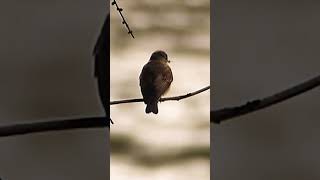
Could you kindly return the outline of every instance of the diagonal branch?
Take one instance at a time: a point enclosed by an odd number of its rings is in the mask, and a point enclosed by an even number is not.
[[[123,9],[124,8],[119,8],[119,7],[116,1],[114,0],[113,0],[112,5],[116,5],[117,11],[119,11],[120,17],[121,15],[123,22],[122,20],[122,24],[126,24],[124,25],[126,26],[128,30],[128,34],[132,34],[130,35],[134,38],[133,32],[130,28],[127,22],[126,22],[124,17],[122,13]]]
[[[194,92],[183,95],[170,97],[162,98],[159,100],[160,102],[169,101],[179,101],[179,100],[187,98],[198,94],[210,89],[210,86],[206,86],[208,87],[205,87],[201,89]],[[141,98],[137,98],[133,99],[129,99],[113,101],[110,102],[110,105],[114,105],[128,103],[143,102],[143,99]]]
[[[319,86],[320,84],[320,75],[317,76],[293,87],[280,92],[265,98],[252,101],[246,103],[246,104],[239,106],[227,108],[211,111],[211,122],[218,123],[228,120],[232,118],[236,117],[257,111],[258,110],[269,107],[273,105],[284,101],[301,94]]]

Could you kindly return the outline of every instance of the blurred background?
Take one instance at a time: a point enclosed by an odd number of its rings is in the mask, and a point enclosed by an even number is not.
[[[216,0],[211,4],[215,15],[212,19],[213,41],[214,61],[211,66],[212,84],[215,88],[212,97],[211,109],[216,109],[228,106],[238,105],[250,100],[267,96],[302,82],[319,74],[320,65],[319,56],[320,26],[319,21],[320,17],[319,2],[309,0],[305,1],[261,0]],[[213,172],[210,177],[215,180],[267,180],[271,179],[278,180],[320,179],[320,159],[318,154],[320,150],[319,139],[320,134],[319,129],[320,92],[318,88],[270,108],[231,120],[220,125],[211,124],[211,147]]]
[[[0,0],[0,20],[1,24],[0,33],[0,80],[1,84],[0,93],[0,126],[4,125],[78,117],[101,116],[103,112],[97,92],[96,82],[93,75],[94,60],[92,56],[93,47],[99,34],[108,10],[108,3],[104,0],[89,1],[85,0],[66,0],[62,1],[50,0]],[[73,179],[86,180],[90,179],[105,180],[108,176],[107,129],[83,129],[79,130],[52,132],[11,137],[0,138],[0,177],[4,180],[20,179],[29,180],[68,180]]]
[[[135,40],[129,35],[115,6],[110,6],[111,20],[111,100],[142,98],[139,85],[139,76],[142,69],[154,51],[159,49],[166,51],[171,62],[170,66],[173,73],[173,82],[170,90],[165,96],[172,96],[181,95],[198,90],[210,84],[210,0],[187,0],[173,1],[165,0],[161,1],[145,0],[132,1],[128,0],[117,1],[120,7],[124,9],[123,14],[133,32]],[[128,179],[139,180],[179,180],[210,179],[210,172],[210,127],[209,122],[210,90],[189,98],[179,101],[167,101],[159,104],[159,114],[145,114],[145,103],[139,103],[125,104],[110,106],[111,116],[115,123],[111,128],[111,179],[124,180]]]

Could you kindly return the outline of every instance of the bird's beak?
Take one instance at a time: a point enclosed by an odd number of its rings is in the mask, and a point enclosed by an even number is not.
[[[172,61],[168,60],[166,61],[169,63]]]

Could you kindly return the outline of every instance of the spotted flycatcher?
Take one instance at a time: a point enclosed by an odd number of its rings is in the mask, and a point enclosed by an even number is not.
[[[173,81],[173,77],[172,72],[168,64],[169,62],[167,54],[163,51],[159,50],[152,53],[152,54],[147,64],[143,68],[139,78],[140,80],[140,86],[143,97],[144,102],[146,105],[145,113],[149,113],[151,112],[157,115],[158,111],[158,102],[162,95],[166,93],[170,86],[172,81]]]

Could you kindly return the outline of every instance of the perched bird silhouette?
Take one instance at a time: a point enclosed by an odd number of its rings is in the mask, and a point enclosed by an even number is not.
[[[153,112],[151,113],[158,114],[158,102],[162,95],[167,92],[173,80],[172,72],[168,64],[169,62],[167,54],[163,51],[159,50],[154,52],[153,52],[147,64],[143,68],[139,78],[140,80],[140,84],[141,92],[143,96],[144,102],[146,106],[145,112],[148,113]]]
[[[99,36],[96,44],[94,48],[93,54],[95,57],[95,67],[94,72],[95,76],[97,79],[98,86],[100,99],[104,108],[107,117],[110,113],[109,104],[108,106],[109,100],[109,93],[108,89],[110,82],[109,75],[108,77],[109,70],[109,66],[110,50],[109,46],[110,36],[110,15],[108,15],[105,21],[101,32]],[[110,118],[110,122],[113,123],[111,119]],[[110,124],[109,122],[109,126],[110,128]]]

